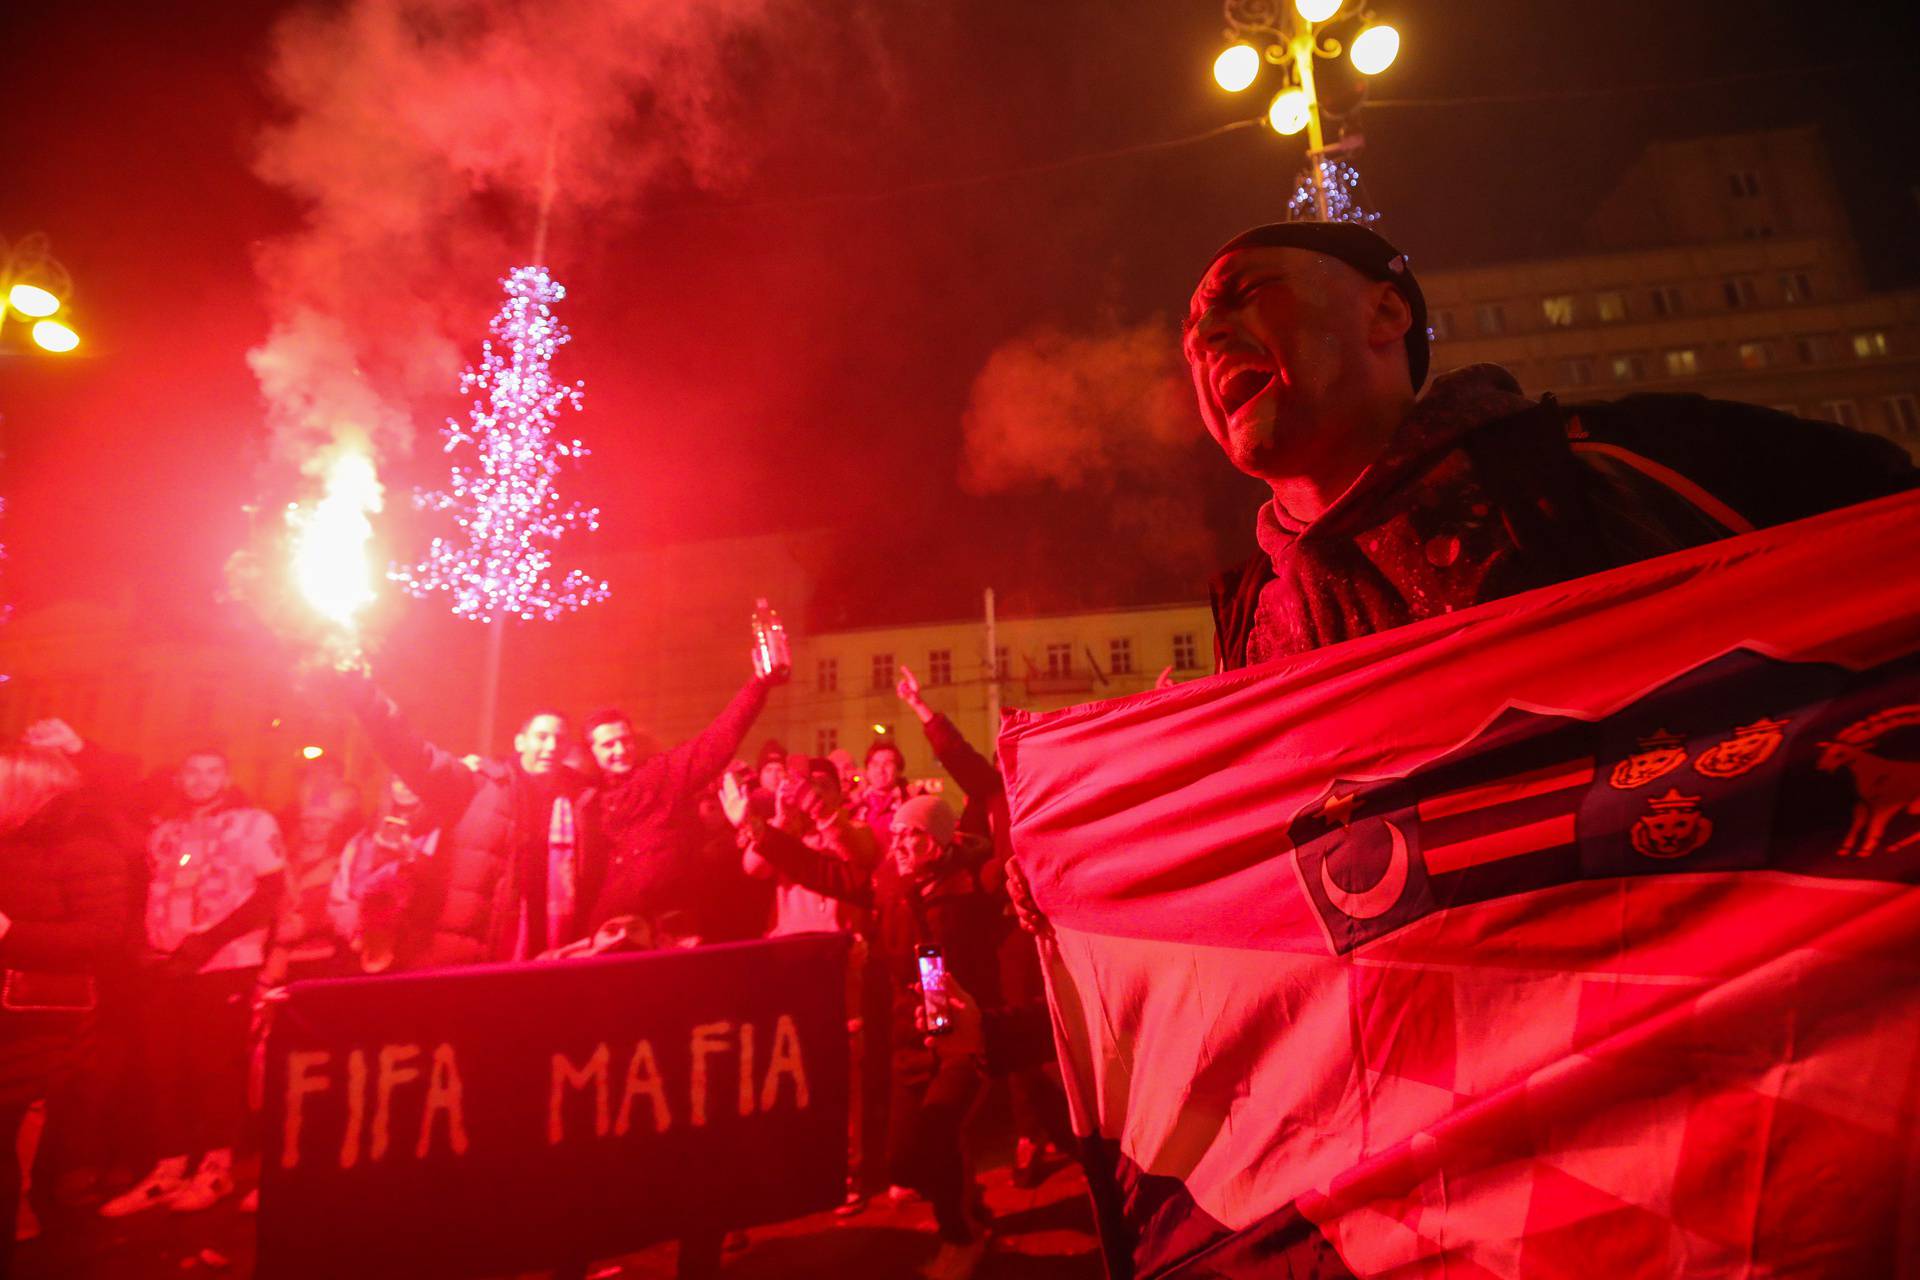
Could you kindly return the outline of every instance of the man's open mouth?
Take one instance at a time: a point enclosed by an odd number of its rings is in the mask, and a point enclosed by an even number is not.
[[[1247,365],[1234,370],[1217,382],[1217,393],[1224,415],[1229,418],[1273,384],[1275,374],[1273,370]]]

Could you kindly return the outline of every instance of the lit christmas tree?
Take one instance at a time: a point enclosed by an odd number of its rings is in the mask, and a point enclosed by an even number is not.
[[[1328,221],[1350,221],[1369,227],[1381,217],[1380,213],[1365,208],[1360,202],[1360,173],[1354,165],[1342,159],[1322,160],[1321,169],[1323,176]],[[1314,192],[1314,171],[1310,164],[1298,177],[1295,190],[1288,204],[1288,220],[1312,220],[1318,217]]]
[[[556,383],[550,371],[551,359],[570,336],[550,309],[566,295],[542,266],[516,268],[503,282],[508,298],[489,324],[494,340],[484,343],[481,363],[463,373],[462,392],[478,393],[465,423],[449,418],[444,434],[446,452],[473,451],[470,466],[454,465],[447,488],[415,495],[421,509],[453,513],[460,535],[434,538],[422,563],[392,574],[416,597],[446,592],[454,614],[487,623],[510,618],[551,620],[607,598],[610,586],[575,568],[556,585],[549,577],[551,549],[569,530],[597,528],[598,509],[560,502],[555,485],[563,460],[584,458],[588,451],[578,439],[557,439],[554,432],[561,410],[582,408],[582,383]]]

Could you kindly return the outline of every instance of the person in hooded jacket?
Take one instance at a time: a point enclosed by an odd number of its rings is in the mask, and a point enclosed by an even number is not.
[[[97,978],[122,945],[127,911],[127,868],[109,833],[83,793],[81,773],[62,751],[21,745],[0,751],[0,1275],[8,1274],[22,1187],[22,1171],[15,1157],[15,1141],[29,1108],[77,1070],[97,1001]]]
[[[1272,493],[1256,520],[1257,554],[1213,584],[1217,667],[1230,669],[1285,657],[1572,578],[1913,488],[1920,477],[1905,453],[1889,441],[1767,409],[1687,395],[1642,394],[1604,403],[1567,404],[1525,396],[1510,372],[1480,364],[1439,376],[1423,395],[1430,358],[1425,301],[1406,256],[1374,232],[1352,223],[1296,222],[1254,228],[1217,250],[1193,295],[1184,327],[1184,350],[1204,423],[1236,468],[1267,483]]]

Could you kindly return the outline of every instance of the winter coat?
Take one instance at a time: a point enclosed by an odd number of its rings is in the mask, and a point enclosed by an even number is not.
[[[0,944],[0,969],[30,975],[93,975],[112,964],[122,949],[127,927],[129,896],[127,859],[98,823],[88,819],[77,796],[56,800],[17,830],[0,838],[0,911],[12,921]],[[0,1107],[19,1106],[46,1095],[48,1084],[69,1070],[92,1025],[91,1012],[30,1012],[0,1008]],[[22,978],[11,979],[17,993],[22,992]]]
[[[603,885],[589,912],[588,933],[615,915],[642,915],[658,926],[669,919],[699,918],[703,910],[702,893],[709,882],[701,861],[700,832],[688,823],[688,810],[701,790],[712,785],[733,758],[766,702],[770,686],[758,678],[749,681],[705,730],[687,741],[644,761],[626,778],[603,781],[588,797],[597,827],[606,834],[610,854]]]
[[[405,968],[453,966],[513,959],[519,949],[522,889],[523,855],[540,858],[539,874],[545,871],[546,833],[554,798],[562,794],[575,801],[574,882],[575,918],[564,925],[557,946],[586,935],[585,908],[601,890],[606,861],[604,837],[593,820],[594,806],[580,803],[588,782],[563,766],[537,780],[516,762],[482,761],[474,768],[412,731],[389,698],[363,683],[354,699],[360,719],[382,760],[420,799],[426,827],[439,827],[442,833],[433,855],[415,862],[406,920],[398,946],[398,966]]]
[[[935,873],[909,878],[896,875],[883,881],[861,876],[843,860],[824,855],[778,828],[768,828],[756,847],[784,878],[815,893],[873,911],[872,942],[883,957],[893,995],[892,1025],[895,1049],[921,1053],[920,1033],[914,1028],[913,1011],[921,999],[912,987],[919,981],[916,951],[922,944],[940,947],[947,972],[986,1008],[1001,1002],[997,949],[1004,927],[1001,899],[982,890],[975,870],[984,854],[964,848],[955,849]]]
[[[1223,670],[1288,656],[1572,578],[1905,490],[1920,482],[1912,463],[1890,441],[1756,407],[1686,395],[1636,395],[1612,402],[1563,406],[1550,397],[1531,401],[1504,368],[1477,364],[1442,376],[1416,404],[1387,452],[1317,519],[1302,525],[1271,501],[1258,516],[1259,554],[1213,584],[1217,663]]]

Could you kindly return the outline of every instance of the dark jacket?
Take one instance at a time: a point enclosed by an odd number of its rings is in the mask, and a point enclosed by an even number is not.
[[[927,738],[940,764],[961,788],[965,801],[958,820],[958,830],[981,840],[991,840],[991,814],[996,803],[1004,800],[1005,781],[991,760],[975,749],[947,716],[937,713],[924,726]]]
[[[1213,584],[1217,663],[1223,670],[1283,657],[1758,528],[1782,523],[1912,488],[1920,477],[1899,447],[1877,437],[1756,407],[1686,395],[1634,395],[1615,402],[1568,405],[1523,397],[1510,374],[1495,365],[1476,365],[1442,376],[1417,404],[1387,453],[1313,523],[1300,526],[1271,502],[1260,511],[1260,552]]]
[[[589,795],[596,825],[606,836],[610,853],[603,884],[590,904],[588,932],[614,916],[639,914],[658,924],[672,917],[699,918],[708,878],[699,852],[702,834],[688,824],[688,811],[702,789],[713,784],[732,759],[766,703],[770,686],[761,678],[750,679],[708,727],[691,739],[645,761],[623,780],[604,783]]]
[[[409,727],[390,700],[367,685],[356,699],[356,709],[381,759],[420,797],[427,827],[440,826],[442,833],[434,854],[413,864],[414,884],[396,952],[401,967],[460,965],[512,959],[518,946],[523,879],[544,874],[545,831],[555,794],[566,794],[576,800],[576,916],[553,946],[586,936],[586,909],[601,891],[606,863],[604,837],[593,817],[599,807],[580,802],[587,781],[563,766],[538,781],[513,762],[484,761],[472,769],[451,753],[425,740]]]
[[[100,823],[89,818],[77,796],[54,801],[15,832],[0,838],[0,910],[12,923],[0,943],[0,969],[31,975],[98,975],[125,946],[129,900],[127,861]],[[75,1053],[90,1028],[91,1014],[76,1012],[26,1012],[0,1008],[0,1106],[18,1106],[45,1095],[48,1083],[71,1068]],[[15,977],[15,993],[21,993],[22,978]]]
[[[875,911],[874,943],[884,960],[894,996],[892,1024],[896,1048],[918,1053],[923,1047],[912,1017],[920,997],[911,989],[918,980],[916,948],[927,944],[941,948],[947,971],[987,1008],[999,1004],[1000,988],[997,948],[1003,927],[1000,899],[981,890],[975,868],[983,857],[963,849],[936,876],[910,879],[895,875],[882,880],[862,876],[858,867],[815,850],[787,832],[770,825],[756,847],[781,875],[810,890]]]

